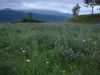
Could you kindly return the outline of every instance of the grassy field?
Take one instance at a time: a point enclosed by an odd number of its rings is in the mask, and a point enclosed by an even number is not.
[[[25,23],[19,24],[1,23],[0,26],[0,75],[100,75],[100,24],[78,24],[62,23],[56,24],[58,23],[54,23],[30,24],[32,23],[28,24],[29,23],[23,24]]]

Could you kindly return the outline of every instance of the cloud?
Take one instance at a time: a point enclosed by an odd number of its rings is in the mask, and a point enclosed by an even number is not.
[[[29,9],[27,8],[32,9],[43,9],[52,10],[56,10],[62,12],[67,12],[65,11],[70,12],[70,9],[74,6],[70,4],[65,5],[67,4],[65,3],[53,2],[49,3],[51,2],[36,2],[32,3],[28,2],[30,3],[22,2],[22,7],[23,5],[24,9]]]
[[[19,9],[41,9],[54,10],[62,12],[66,12],[71,13],[71,10],[73,6],[72,1],[64,0],[37,0],[39,1],[35,0],[0,0],[0,7],[1,9],[6,8]]]
[[[84,0],[0,0],[0,9],[8,8],[17,9],[41,9],[54,10],[62,12],[71,13],[72,11],[73,6],[78,3],[80,3],[81,7],[80,14],[82,14],[87,13],[85,14],[91,13],[91,8],[87,8],[83,6],[84,4],[82,1]],[[95,10],[96,14],[98,11],[96,9],[98,8],[95,8]]]

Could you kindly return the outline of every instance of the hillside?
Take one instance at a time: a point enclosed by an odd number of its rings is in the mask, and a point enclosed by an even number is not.
[[[32,12],[32,15],[34,20],[47,21],[47,22],[52,22],[52,21],[55,22],[55,21],[62,21],[68,19],[71,15],[70,14],[67,14],[67,15],[62,13],[58,13],[58,15],[56,15],[57,12],[51,11],[51,14],[50,14],[50,11],[47,10],[47,12],[49,12],[48,14],[46,14],[46,10],[41,10],[41,11],[38,10],[38,11],[34,10],[34,12],[32,10],[30,11],[30,10],[13,10],[8,8],[7,9],[0,10],[0,20],[5,22],[11,22],[11,21],[19,20],[26,16],[29,12]],[[44,14],[43,14],[43,11],[44,11]],[[36,11],[36,12],[35,11]],[[42,12],[41,11],[42,11]],[[40,13],[41,12],[41,13]],[[55,13],[55,14],[54,14]]]
[[[100,23],[100,14],[95,14],[91,15],[82,15],[73,17],[69,19],[69,22],[74,23]]]

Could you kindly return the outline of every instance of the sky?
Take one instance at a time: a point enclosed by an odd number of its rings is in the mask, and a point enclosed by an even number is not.
[[[61,12],[68,13],[72,13],[72,9],[74,5],[75,6],[78,2],[79,3],[81,7],[80,12],[80,14],[87,14],[91,13],[91,8],[88,8],[83,5],[85,5],[83,1],[84,0],[0,0],[0,9],[9,8],[17,10],[20,9],[40,9],[51,10],[55,10]],[[97,10],[98,6],[96,7],[95,7],[94,11],[95,9],[95,13],[99,13],[100,11],[100,10]]]

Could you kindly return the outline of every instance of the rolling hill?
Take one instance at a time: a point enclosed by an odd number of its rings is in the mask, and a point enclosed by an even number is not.
[[[91,15],[92,14],[88,15],[83,15],[75,16],[69,19],[69,22],[74,23],[100,23],[100,14],[95,14]]]

